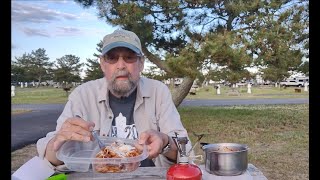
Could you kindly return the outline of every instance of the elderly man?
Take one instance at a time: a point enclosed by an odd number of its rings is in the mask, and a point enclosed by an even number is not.
[[[58,118],[56,130],[47,134],[46,137],[39,139],[37,143],[37,149],[40,157],[50,162],[50,165],[56,167],[64,164],[56,158],[56,152],[64,142],[71,140],[87,142],[94,139],[91,134],[91,130],[98,131],[101,136],[137,139],[140,144],[146,144],[148,149],[149,157],[141,163],[141,166],[169,166],[177,162],[178,154],[177,148],[172,137],[177,133],[181,136],[188,137],[186,129],[182,125],[178,112],[174,104],[169,90],[166,85],[159,81],[141,77],[140,74],[144,67],[144,60],[140,40],[136,34],[130,31],[119,29],[110,34],[106,35],[103,39],[102,53],[100,57],[100,65],[104,74],[103,78],[87,82],[79,86],[72,91],[62,113]],[[190,140],[187,146],[187,150],[191,149]]]

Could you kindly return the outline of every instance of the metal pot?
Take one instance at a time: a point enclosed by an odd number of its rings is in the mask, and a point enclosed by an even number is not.
[[[233,143],[218,143],[214,144],[204,143],[200,143],[201,146],[205,153],[205,168],[208,173],[213,174],[221,176],[234,176],[243,174],[247,169],[248,165],[248,160],[247,156],[248,150],[249,149],[247,145],[243,144]]]

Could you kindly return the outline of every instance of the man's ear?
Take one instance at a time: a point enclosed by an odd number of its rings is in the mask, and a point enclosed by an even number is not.
[[[144,65],[145,59],[143,55],[140,60],[139,67],[139,71],[142,72],[144,68]]]
[[[100,67],[103,72],[105,72],[104,66],[103,62],[104,64],[104,60],[103,56],[99,56]]]

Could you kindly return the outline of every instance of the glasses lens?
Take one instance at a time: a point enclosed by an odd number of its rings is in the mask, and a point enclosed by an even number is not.
[[[122,57],[123,60],[127,63],[133,63],[137,61],[141,56],[137,55],[121,56],[117,56],[107,55],[105,58],[105,62],[110,63],[108,64],[113,64],[117,63],[120,57]]]
[[[113,64],[117,62],[118,60],[118,58],[114,56],[108,56],[105,58],[105,62],[110,63],[108,64]]]
[[[130,56],[126,56],[122,58],[124,59],[126,63],[132,63],[136,62],[139,57],[137,55],[134,55]]]

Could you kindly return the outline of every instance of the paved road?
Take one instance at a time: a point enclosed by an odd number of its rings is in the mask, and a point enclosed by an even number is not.
[[[46,105],[12,105],[12,109],[22,109],[33,110],[30,112],[11,116],[11,151],[14,151],[28,145],[36,142],[40,137],[44,137],[47,133],[54,130],[56,125],[56,121],[63,109],[64,105],[62,104],[50,104]]]
[[[64,104],[57,104],[25,105],[12,105],[12,109],[28,109],[33,111],[27,113],[15,115],[11,116],[11,151],[14,151],[28,145],[36,142],[40,138],[45,136],[49,132],[54,130],[56,125],[56,120],[63,110]],[[220,106],[241,105],[264,104],[302,104],[309,103],[309,98],[298,98],[296,99],[245,99],[237,100],[233,99],[209,100],[184,100],[180,106]]]

